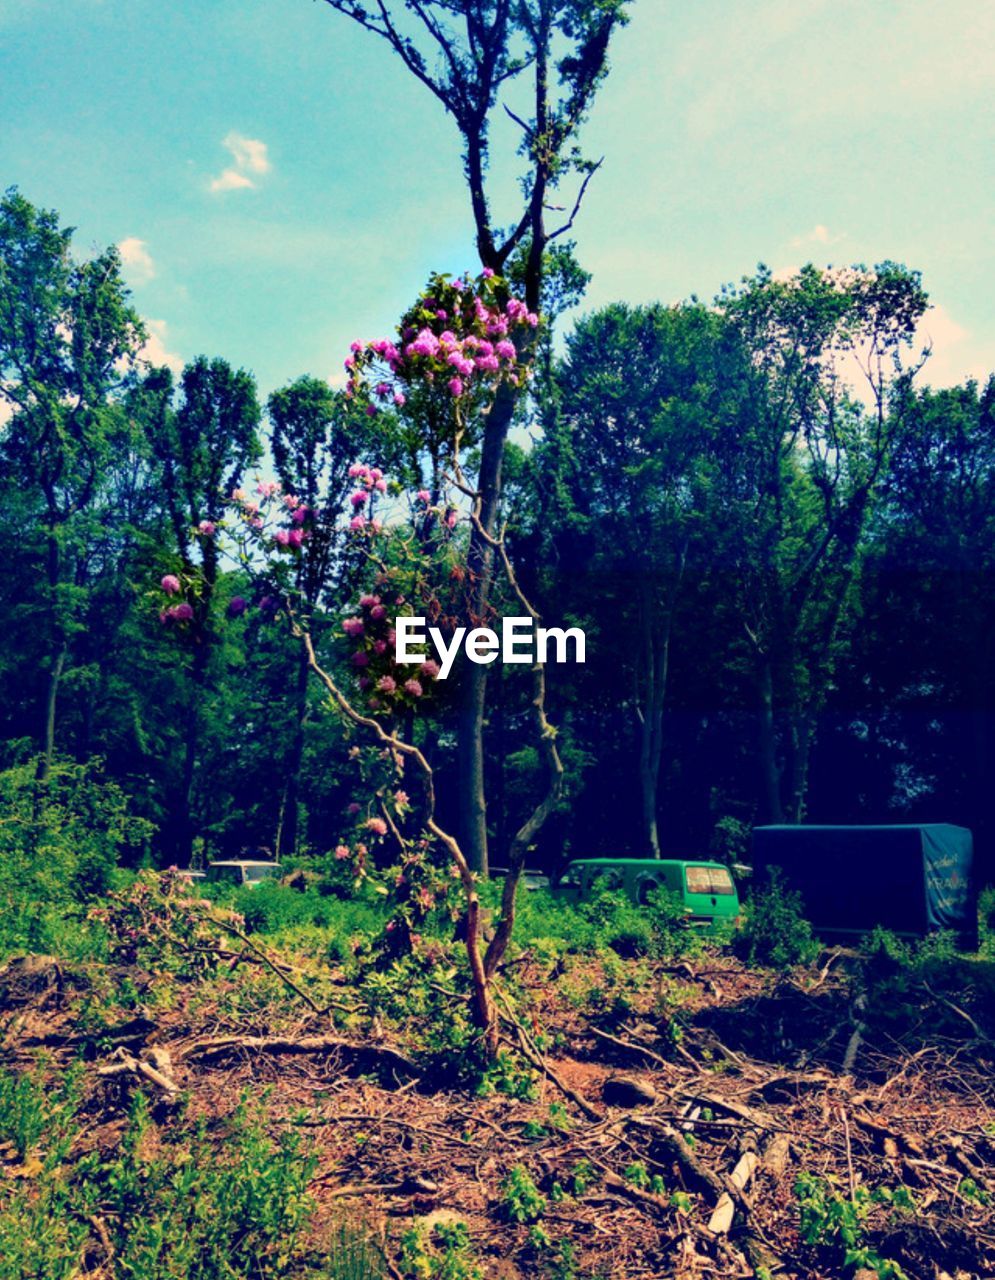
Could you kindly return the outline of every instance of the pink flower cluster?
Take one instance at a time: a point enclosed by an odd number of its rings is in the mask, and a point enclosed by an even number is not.
[[[475,282],[433,277],[426,293],[401,321],[397,343],[382,338],[365,345],[355,340],[344,366],[349,374],[346,396],[366,398],[367,412],[375,414],[386,400],[403,406],[412,387],[427,384],[444,385],[456,402],[482,388],[492,391],[505,378],[517,386],[525,375],[525,367],[520,361],[520,345],[514,339],[515,330],[535,330],[540,320],[522,300],[512,297],[502,303],[506,288],[493,271],[487,271]]]
[[[377,468],[371,468],[361,463],[355,463],[348,470],[348,477],[358,483],[349,500],[353,513],[348,527],[354,532],[367,531],[375,534],[382,530],[382,521],[372,514],[376,499],[387,492],[387,482],[382,471]]]

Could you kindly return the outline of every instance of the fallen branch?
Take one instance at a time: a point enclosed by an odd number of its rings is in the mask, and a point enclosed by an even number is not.
[[[338,1054],[360,1068],[383,1067],[416,1078],[420,1075],[419,1069],[413,1061],[394,1048],[368,1044],[362,1045],[331,1035],[295,1038],[252,1036],[230,1036],[198,1041],[186,1050],[186,1056],[201,1062],[209,1062],[243,1052],[277,1055],[309,1055]]]

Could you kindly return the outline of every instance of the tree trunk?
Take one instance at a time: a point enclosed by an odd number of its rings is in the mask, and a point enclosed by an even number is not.
[[[791,792],[786,814],[787,821],[791,823],[800,823],[804,820],[807,791],[809,766],[814,730],[813,718],[803,710],[792,715],[791,732],[791,753],[790,770]]]
[[[775,824],[785,822],[780,793],[781,772],[777,762],[773,699],[773,677],[769,659],[764,659],[760,671],[759,686],[759,761],[761,769],[763,793],[768,821]]]
[[[39,781],[46,780],[50,772],[54,755],[57,701],[59,687],[68,655],[68,643],[63,639],[61,647],[54,660],[49,677],[46,696],[43,732],[43,754],[38,767],[36,776]]]
[[[476,527],[472,528],[468,556],[467,623],[472,627],[487,624],[495,552],[487,539],[495,537],[501,490],[501,470],[504,447],[516,403],[516,390],[504,383],[499,390],[486,421],[477,486],[479,497],[479,519],[483,535]],[[486,878],[488,871],[488,853],[483,736],[485,720],[488,666],[468,662],[464,671],[461,709],[458,724],[458,770],[460,843],[472,871]]]
[[[293,735],[287,768],[287,773],[275,843],[275,857],[279,860],[281,855],[292,856],[298,852],[300,815],[299,803],[307,708],[307,693],[309,666],[306,651],[302,648],[298,658],[294,705],[295,718]]]

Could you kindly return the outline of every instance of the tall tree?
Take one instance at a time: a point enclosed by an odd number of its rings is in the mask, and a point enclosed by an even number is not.
[[[220,566],[216,532],[225,516],[231,493],[249,466],[262,455],[257,433],[260,411],[253,377],[243,370],[235,371],[224,359],[200,357],[185,367],[181,376],[182,399],[174,408],[172,379],[168,369],[154,369],[146,379],[135,406],[145,419],[174,539],[171,562],[179,568],[178,579],[192,613],[182,629],[182,640],[190,655],[190,699],[186,714],[182,778],[171,839],[175,857],[185,862],[189,857],[196,828],[194,792],[212,655],[218,640],[214,606]]]
[[[39,532],[45,548],[43,616],[45,620],[47,673],[39,733],[42,749],[40,776],[48,774],[55,746],[58,696],[86,599],[85,552],[87,518],[108,461],[131,427],[111,403],[144,336],[140,319],[128,303],[117,251],[113,246],[82,262],[71,254],[72,229],[60,228],[57,212],[38,209],[12,188],[0,203],[0,398],[13,414],[0,440],[4,466],[22,487],[39,496]]]
[[[610,38],[627,20],[628,0],[410,0],[365,4],[352,0],[325,0],[333,8],[386,41],[410,73],[433,95],[457,126],[480,264],[501,276],[516,248],[527,245],[523,284],[526,304],[536,313],[541,306],[543,267],[547,245],[571,229],[589,180],[600,164],[584,158],[577,145],[578,134],[607,70]],[[501,388],[483,423],[478,472],[479,520],[473,530],[468,563],[470,578],[468,614],[479,620],[487,614],[494,569],[494,542],[501,499],[504,447],[522,391],[509,383]],[[473,664],[464,680],[459,728],[460,831],[470,864],[479,874],[487,872],[487,827],[483,743],[488,667]],[[509,223],[494,218],[487,178],[494,115],[506,112],[521,131],[523,205],[517,207],[506,234],[499,229]],[[571,174],[578,182],[570,213],[558,227],[547,226],[548,197]],[[505,100],[516,89],[525,93],[531,105],[522,115]],[[534,343],[519,337],[522,354],[533,355]]]
[[[775,280],[767,269],[717,299],[717,307],[739,336],[750,368],[746,387],[748,419],[735,465],[725,475],[724,505],[731,535],[728,557],[737,567],[738,606],[752,666],[758,705],[760,766],[767,817],[773,822],[803,820],[815,723],[834,678],[855,612],[867,521],[883,482],[891,449],[902,426],[905,392],[922,359],[904,363],[927,303],[918,274],[891,262],[869,270],[822,271],[810,265],[789,280]]]
[[[556,556],[559,574],[572,578],[572,593],[579,607],[593,614],[592,621],[613,663],[624,662],[630,673],[633,722],[638,725],[637,750],[643,849],[648,856],[661,857],[658,798],[672,632],[689,559],[706,562],[714,551],[715,479],[737,437],[741,398],[736,394],[741,378],[721,318],[701,305],[634,308],[618,303],[582,321],[569,338],[561,372],[563,436],[539,451],[540,469],[546,452],[560,467],[569,505],[551,533],[555,545],[560,524],[564,534]]]
[[[351,464],[366,461],[390,467],[399,444],[383,426],[386,414],[373,427],[370,418],[351,409],[344,396],[319,379],[305,375],[268,397],[271,448],[276,471],[286,493],[301,501],[302,525],[306,513],[307,533],[297,565],[297,598],[310,620],[313,642],[320,647],[319,604],[334,612],[345,596],[345,578],[353,558],[348,555],[347,531],[340,516],[350,487],[356,487],[349,474]],[[305,740],[309,662],[306,649],[294,644],[293,727],[275,845],[277,855],[295,852],[299,838],[299,803]]]

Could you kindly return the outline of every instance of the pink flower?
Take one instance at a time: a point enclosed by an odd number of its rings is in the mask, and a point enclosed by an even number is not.
[[[350,522],[349,527],[351,531],[360,531],[365,527],[366,523],[365,517],[361,515],[356,515]]]
[[[376,480],[374,484],[375,490],[381,493],[386,493],[387,489],[387,481],[381,478]]]
[[[361,618],[357,617],[351,617],[344,620],[343,625],[343,630],[348,637],[357,637],[363,635],[365,630],[364,624]]]
[[[423,688],[420,682],[413,678],[406,681],[403,687],[405,692],[414,698],[418,698],[422,696],[423,692]]]
[[[288,531],[284,530],[278,530],[275,535],[275,539],[278,545],[285,547],[289,545],[290,535]]]
[[[375,518],[370,521],[370,529],[375,534],[379,534],[382,529],[382,522],[379,518]]]
[[[353,479],[366,474],[366,468],[363,464],[355,463],[357,464],[352,464],[348,470],[348,476]]]
[[[380,604],[376,604],[371,608],[370,613],[371,619],[378,621],[382,619],[386,616],[387,611],[384,605]]]
[[[379,639],[374,642],[374,650],[376,654],[381,656],[387,652],[388,646],[386,641],[382,639]]]
[[[294,524],[298,525],[303,524],[307,517],[309,510],[306,505],[302,505],[294,509],[291,518]]]
[[[241,616],[246,612],[248,606],[246,600],[240,596],[234,596],[228,606],[228,617],[233,618]]]
[[[172,574],[167,574],[161,580],[160,584],[163,591],[168,595],[174,595],[180,592],[181,586],[180,582],[177,576]]]
[[[357,340],[353,340],[350,344],[350,351],[357,355],[362,349],[362,344]]]
[[[202,520],[198,526],[198,532],[204,536],[212,536],[216,531],[216,527],[215,523],[209,520]]]
[[[385,675],[378,680],[377,685],[377,689],[384,693],[393,693],[397,687],[396,682],[390,675]]]
[[[435,897],[424,885],[419,889],[418,896],[419,905],[425,910],[431,910],[435,905]]]
[[[274,481],[266,481],[257,485],[257,493],[265,497],[271,497],[278,493],[280,489],[279,483]]]
[[[304,538],[304,533],[298,527],[288,532],[288,545],[294,548],[300,548]]]
[[[423,489],[416,492],[416,500],[426,505],[430,504],[431,498],[429,491]]]
[[[187,602],[183,602],[171,608],[171,615],[178,621],[190,621],[194,616],[194,611],[192,606]]]
[[[438,677],[440,670],[439,664],[433,659],[429,659],[421,664],[420,669],[423,675],[432,679],[436,679]]]
[[[351,856],[351,851],[347,846],[340,844],[335,849],[334,855],[337,860],[348,860]]]
[[[464,386],[462,380],[458,377],[453,377],[448,383],[448,388],[452,396],[456,398],[463,394]]]
[[[372,417],[377,415],[378,411],[375,405],[371,404],[366,406],[366,415]]]
[[[352,663],[354,667],[361,668],[368,666],[369,662],[369,655],[364,651],[360,650],[355,652],[352,657]]]
[[[489,279],[494,277],[495,273],[493,269],[488,267],[483,270],[483,275],[485,279]]]
[[[355,802],[351,802],[347,807],[346,811],[350,816],[354,816],[360,812],[360,805]]]
[[[395,794],[394,798],[396,806],[399,808],[405,808],[409,803],[409,798],[406,792],[402,790],[398,790]]]
[[[512,341],[504,340],[497,343],[496,350],[498,356],[506,360],[513,360],[517,358],[516,349]]]
[[[379,603],[379,597],[371,594],[366,594],[361,596],[359,601],[361,608],[368,609]]]
[[[488,355],[486,356],[478,356],[475,361],[476,368],[485,372],[497,372],[500,367],[498,357],[494,355]]]
[[[388,830],[387,823],[381,818],[375,817],[371,817],[366,820],[364,825],[366,829],[379,836],[385,836]]]
[[[403,406],[406,402],[406,397],[401,391],[395,392],[393,399],[396,406]]]
[[[365,675],[358,678],[358,685],[360,689],[364,691],[370,687],[372,683],[371,679]]]

